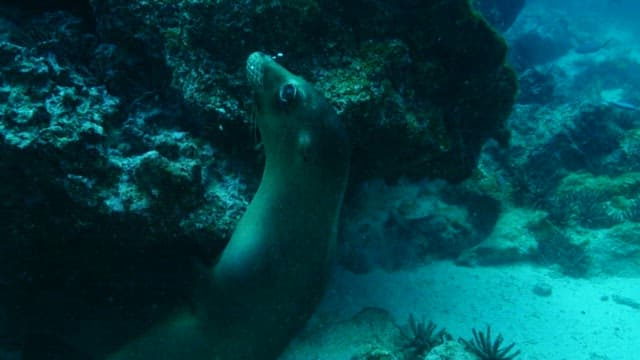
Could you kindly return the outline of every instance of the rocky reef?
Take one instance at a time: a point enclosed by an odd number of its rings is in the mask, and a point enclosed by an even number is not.
[[[498,30],[502,32],[508,30],[515,21],[519,14],[525,6],[525,0],[472,0],[471,2],[476,9]]]
[[[366,271],[377,266],[393,269],[419,264],[435,257],[455,258],[460,265],[489,265],[531,261],[554,268],[564,274],[577,277],[610,275],[631,276],[637,273],[637,255],[640,249],[632,234],[638,223],[638,185],[639,150],[640,100],[637,57],[630,55],[623,42],[614,43],[599,52],[583,54],[572,51],[573,43],[589,30],[588,23],[551,21],[567,15],[552,12],[542,21],[537,21],[543,8],[533,7],[522,14],[506,35],[512,46],[511,60],[515,62],[520,82],[520,91],[508,123],[512,134],[509,147],[505,149],[492,142],[486,143],[471,177],[459,184],[447,184],[427,181],[369,182],[359,187],[346,209],[347,218],[343,230],[350,242],[344,244],[343,261],[353,271]],[[561,51],[543,60],[520,62],[517,57],[525,54],[518,47],[521,42],[536,51],[554,51],[554,45],[534,43],[526,40],[530,31],[538,32],[563,45]]]
[[[252,101],[244,76],[244,59],[256,49],[276,55],[279,61],[316,84],[339,111],[353,141],[353,184],[376,177],[397,178],[401,176],[442,178],[457,182],[471,175],[483,144],[491,137],[506,145],[509,135],[505,124],[516,94],[516,74],[505,64],[506,44],[464,1],[302,1],[153,1],[93,0],[81,2],[55,1],[34,7],[32,2],[7,2],[0,6],[0,166],[4,181],[0,188],[3,242],[0,246],[0,339],[8,344],[19,344],[23,335],[33,331],[57,333],[62,330],[48,326],[70,317],[82,325],[96,308],[113,313],[114,321],[138,314],[128,329],[134,335],[187,299],[194,277],[193,267],[200,263],[211,263],[224,246],[258,184],[263,158],[256,148],[260,141],[251,121]]]

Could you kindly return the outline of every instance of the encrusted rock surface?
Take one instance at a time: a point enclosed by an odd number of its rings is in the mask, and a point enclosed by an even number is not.
[[[503,32],[509,29],[514,22],[525,5],[525,0],[473,0],[472,3],[493,26],[497,29]]]
[[[504,64],[506,45],[486,23],[471,11],[467,1],[401,1],[387,7],[376,1],[259,1],[253,2],[219,1],[90,0],[78,3],[54,1],[36,6],[15,2],[0,5],[0,172],[5,175],[0,189],[3,241],[0,245],[0,307],[12,308],[3,323],[22,324],[8,336],[18,342],[21,334],[37,324],[45,332],[47,324],[59,323],[69,310],[81,324],[96,306],[124,320],[126,307],[145,314],[131,330],[157,319],[188,296],[196,262],[211,263],[226,242],[259,182],[262,156],[255,148],[259,141],[251,122],[251,97],[243,76],[245,56],[256,50],[285,55],[278,58],[288,68],[317,84],[341,113],[348,126],[354,149],[353,181],[382,176],[441,177],[457,181],[469,176],[484,142],[493,136],[505,144],[509,136],[505,125],[516,91],[515,74]],[[55,299],[58,291],[77,301],[72,307]]]

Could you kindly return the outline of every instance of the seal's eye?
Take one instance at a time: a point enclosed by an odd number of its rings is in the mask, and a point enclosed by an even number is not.
[[[293,84],[289,83],[288,83],[281,86],[279,92],[279,101],[283,104],[288,104],[292,102],[296,97],[297,93],[297,89]]]

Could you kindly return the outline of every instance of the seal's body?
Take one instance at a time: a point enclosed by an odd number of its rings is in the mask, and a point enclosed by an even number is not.
[[[264,146],[266,157],[264,173],[258,190],[216,266],[213,275],[215,285],[220,289],[219,296],[230,301],[229,308],[237,309],[237,314],[228,319],[243,326],[241,337],[251,334],[258,353],[246,358],[270,358],[264,355],[277,353],[306,320],[320,298],[334,252],[338,218],[347,178],[349,151],[345,133],[334,111],[321,94],[302,78],[295,76],[264,54],[254,52],[247,61],[247,74],[256,96],[256,120]]]
[[[334,111],[321,94],[303,79],[292,74],[263,53],[254,53],[247,59],[247,77],[255,93],[256,103],[256,120],[264,146],[266,161],[262,179],[257,192],[240,221],[229,243],[212,269],[203,270],[202,283],[194,295],[194,308],[177,310],[175,316],[126,346],[109,359],[212,359],[229,360],[252,359],[274,359],[306,321],[320,299],[333,258],[339,213],[346,184],[349,162],[349,147],[345,132]]]

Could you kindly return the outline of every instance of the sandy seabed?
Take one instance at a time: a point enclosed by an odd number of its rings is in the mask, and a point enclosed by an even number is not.
[[[336,320],[347,319],[365,307],[381,307],[390,312],[399,324],[405,324],[410,314],[433,321],[440,327],[444,327],[456,337],[471,338],[471,327],[482,330],[491,325],[493,335],[503,334],[506,345],[514,341],[523,354],[517,359],[542,360],[640,360],[640,310],[620,300],[626,299],[640,303],[640,278],[606,278],[574,279],[545,268],[528,265],[493,267],[461,267],[447,261],[439,261],[406,271],[388,272],[380,270],[361,275],[339,270],[323,302],[316,313],[317,317]],[[536,284],[545,284],[552,289],[551,295],[544,297],[536,294],[532,291]]]

